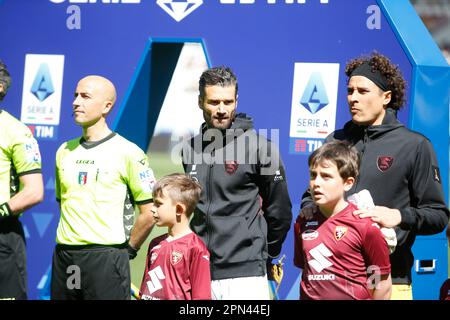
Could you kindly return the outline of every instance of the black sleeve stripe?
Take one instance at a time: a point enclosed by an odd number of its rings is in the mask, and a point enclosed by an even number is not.
[[[41,173],[42,173],[42,170],[40,169],[34,169],[32,170],[18,173],[19,178],[21,176],[22,176],[30,174]]]
[[[141,205],[151,203],[153,203],[153,199],[147,199],[149,200],[137,201],[135,202],[136,204]]]

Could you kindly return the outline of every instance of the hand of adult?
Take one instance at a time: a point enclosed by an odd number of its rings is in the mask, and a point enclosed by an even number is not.
[[[401,220],[401,215],[399,209],[392,209],[382,206],[375,206],[374,208],[368,209],[359,209],[354,211],[354,214],[359,216],[361,218],[365,218],[367,217],[372,219],[372,221],[377,222],[381,227],[391,228],[396,226],[400,224]]]
[[[302,208],[299,213],[299,216],[307,221],[312,219],[314,215],[318,210],[318,209],[317,205],[313,204],[313,205],[306,207]]]

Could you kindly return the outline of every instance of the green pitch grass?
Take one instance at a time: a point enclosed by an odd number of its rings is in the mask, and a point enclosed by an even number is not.
[[[155,226],[147,239],[141,247],[136,258],[130,261],[131,275],[131,281],[138,289],[140,286],[145,268],[146,255],[149,243],[152,239],[167,232],[167,228]],[[156,178],[158,179],[166,175],[177,172],[182,173],[184,172],[181,162],[181,158],[179,159],[172,160],[170,154],[162,153],[154,153],[150,151],[149,158],[150,166],[154,172]]]

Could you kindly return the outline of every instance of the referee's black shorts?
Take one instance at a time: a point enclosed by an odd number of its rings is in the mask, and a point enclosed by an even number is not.
[[[70,246],[57,244],[53,255],[51,285],[51,300],[131,300],[130,285],[131,282],[130,277],[129,256],[125,245],[115,246],[92,245],[82,246]]]
[[[26,252],[25,239],[22,225],[18,218],[14,217],[7,217],[7,218],[0,220],[0,299],[12,299],[23,300],[27,299],[27,283],[26,260]]]

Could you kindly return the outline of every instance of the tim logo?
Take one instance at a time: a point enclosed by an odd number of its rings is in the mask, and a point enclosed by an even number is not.
[[[306,153],[307,145],[307,141],[303,139],[296,139],[295,142],[295,153]]]
[[[175,20],[179,22],[190,14],[203,4],[203,0],[158,0],[156,3],[167,13]]]
[[[329,104],[329,102],[324,83],[321,76],[320,72],[313,72],[311,75],[307,85],[301,98],[300,103],[302,105],[313,114],[314,114]]]
[[[57,136],[57,126],[34,125],[28,125],[33,135],[36,139],[43,140],[56,140]]]

